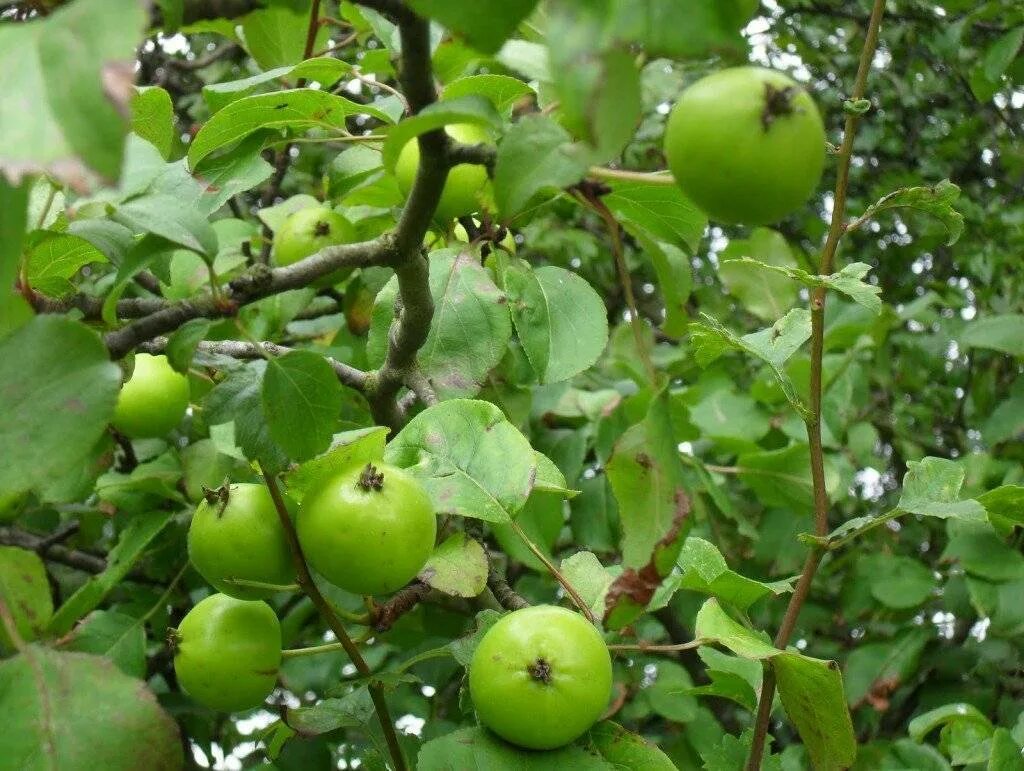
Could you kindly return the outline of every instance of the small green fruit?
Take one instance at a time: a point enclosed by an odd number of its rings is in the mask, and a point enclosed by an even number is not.
[[[608,705],[612,686],[612,667],[609,652],[598,630],[579,614],[558,606],[540,605],[513,612],[503,617],[486,633],[474,652],[469,671],[470,693],[480,721],[507,741],[529,749],[548,750],[562,746],[578,738],[600,718]]]
[[[430,499],[418,481],[402,469],[381,464],[351,469],[317,488],[303,499],[297,517],[298,536],[308,563],[330,583],[355,594],[371,595],[395,592],[416,576],[432,552],[436,536],[436,518]]]
[[[262,704],[274,688],[282,657],[282,648],[280,623],[270,606],[261,601],[243,601],[220,593],[203,599],[184,618],[172,637],[175,648],[174,665],[179,684],[198,702],[212,709],[228,712],[237,712],[254,708]]]
[[[713,219],[724,223],[771,224],[802,207],[820,183],[825,158],[825,133],[820,115],[810,94],[783,73],[756,67],[736,67],[707,76],[685,90],[669,117],[663,144],[669,165],[680,189]]]
[[[343,216],[326,207],[318,206],[300,210],[288,216],[274,235],[273,256],[275,263],[280,266],[291,265],[327,247],[356,242],[357,234],[353,225]],[[315,286],[326,287],[342,282],[351,274],[352,269],[339,269],[315,282]]]
[[[460,164],[450,169],[434,218],[446,223],[456,218],[479,211],[481,206],[480,199],[489,195],[490,182],[484,166],[475,164]],[[419,144],[414,138],[403,147],[396,164],[395,173],[399,187],[404,194],[408,195],[413,185],[420,161]],[[452,124],[445,127],[446,132],[454,139],[465,144],[493,143],[492,137],[482,128],[473,124]]]
[[[165,356],[140,353],[135,356],[134,369],[131,376],[121,389],[111,422],[115,429],[129,438],[152,438],[165,436],[180,423],[188,407],[190,392],[188,378],[173,369]]]
[[[231,583],[230,578],[277,585],[294,584],[295,574],[287,541],[272,499],[266,487],[258,484],[233,484],[212,493],[197,506],[188,534],[188,550],[191,563],[204,578],[218,590],[235,598],[251,600],[265,598],[273,594],[273,590],[241,586]]]

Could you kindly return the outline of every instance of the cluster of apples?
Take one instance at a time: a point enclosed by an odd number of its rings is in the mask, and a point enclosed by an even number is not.
[[[240,711],[262,704],[275,685],[282,659],[281,623],[266,599],[295,582],[295,556],[302,556],[323,579],[354,594],[377,595],[395,592],[420,573],[434,546],[437,520],[429,496],[414,476],[396,467],[369,464],[338,473],[282,512],[262,484],[235,483],[209,493],[195,511],[187,540],[191,563],[218,592],[199,602],[172,633],[178,683],[199,702],[217,710]],[[664,140],[667,159],[679,188],[711,217],[724,223],[766,224],[781,219],[805,203],[821,180],[826,142],[821,118],[810,96],[786,75],[761,68],[739,67],[709,75],[686,90],[670,115]],[[572,741],[587,731],[606,709],[612,684],[611,658],[600,632],[580,615],[561,607],[541,605],[506,614],[482,637],[470,664],[469,689],[480,721],[510,742],[532,749],[552,749]],[[165,357],[138,354],[131,379],[123,386],[112,424],[129,438],[163,436],[180,423],[189,402],[188,379],[172,369]],[[274,253],[277,265],[290,265],[329,246],[355,241],[356,229],[346,218],[324,205],[292,213],[275,234]],[[489,183],[483,166],[461,165],[451,171],[437,207],[437,218],[448,220],[480,210],[480,192]],[[416,141],[403,148],[395,171],[401,190],[410,191],[420,159]],[[491,142],[490,136],[476,126],[452,125],[445,130],[461,143]],[[302,555],[293,554],[281,517],[292,518]],[[324,277],[325,286],[345,280],[346,271]]]

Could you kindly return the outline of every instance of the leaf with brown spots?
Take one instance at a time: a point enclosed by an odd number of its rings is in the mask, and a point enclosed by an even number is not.
[[[159,706],[154,696],[143,683],[124,674],[105,658],[82,653],[58,652],[31,645],[19,655],[0,664],[0,693],[4,694],[4,729],[0,734],[0,755],[6,768],[101,769],[109,771],[176,771],[182,767],[183,757],[176,724]]]
[[[682,490],[677,490],[675,498],[676,502],[675,517],[669,530],[655,548],[648,563],[639,569],[627,568],[612,582],[605,597],[604,624],[608,629],[621,629],[636,620],[648,605],[664,579],[671,571],[682,544],[680,533],[690,511],[690,500]]]

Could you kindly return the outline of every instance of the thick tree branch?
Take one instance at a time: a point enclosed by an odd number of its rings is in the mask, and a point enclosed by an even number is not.
[[[371,627],[378,632],[387,632],[399,618],[413,609],[430,593],[431,587],[417,579],[394,594],[385,604],[375,606],[371,614]]]
[[[30,303],[37,313],[59,314],[78,309],[87,320],[99,320],[101,316],[103,299],[83,293],[70,295],[63,298],[51,298],[33,291]],[[118,301],[116,308],[116,316],[123,319],[143,318],[165,308],[171,303],[161,298],[129,298]]]
[[[219,299],[208,294],[197,298],[170,303],[120,329],[107,333],[104,339],[113,359],[119,359],[141,343],[173,330],[189,320],[201,317],[216,318],[232,316],[242,306],[271,295],[306,286],[315,280],[340,268],[364,267],[374,263],[384,252],[387,243],[383,238],[372,241],[329,247],[305,259],[286,267],[270,269],[265,266],[256,266],[248,273],[230,282],[228,291]]]
[[[398,392],[414,371],[417,352],[426,340],[433,314],[433,301],[430,293],[428,264],[422,252],[422,241],[430,226],[450,168],[447,133],[437,130],[419,136],[420,162],[415,182],[392,237],[386,263],[395,269],[399,287],[398,317],[390,330],[388,349],[384,364],[372,375],[367,388],[368,397],[376,420],[396,428],[404,417],[397,400]],[[401,83],[412,112],[417,113],[436,99],[432,72],[428,21],[410,15],[399,22],[402,50]]]
[[[453,165],[465,164],[484,165],[488,170],[489,174],[493,174],[497,151],[495,146],[482,143],[478,144],[467,144],[451,141],[448,153],[449,162]]]
[[[487,585],[498,604],[507,610],[512,611],[530,607],[530,603],[511,588],[503,571],[499,568],[496,560],[488,554],[488,572]]]
[[[0,544],[18,547],[36,552],[43,559],[70,567],[91,574],[98,574],[106,571],[107,563],[103,557],[87,552],[67,547],[53,540],[53,536],[45,537],[38,536],[13,527],[0,527]],[[128,580],[148,584],[160,584],[161,582],[133,571],[128,574]]]

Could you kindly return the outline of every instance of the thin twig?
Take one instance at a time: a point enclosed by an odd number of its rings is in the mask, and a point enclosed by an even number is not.
[[[294,649],[286,649],[282,650],[282,657],[286,659],[301,657],[323,653],[339,651],[344,649],[343,645],[339,642],[333,642],[320,645]]]
[[[629,313],[637,353],[640,358],[652,390],[657,388],[658,378],[645,337],[644,321],[639,314],[631,280],[624,256],[620,225],[614,215],[597,195],[584,191],[581,196],[603,220],[610,235],[613,254],[621,287],[623,291]]]
[[[331,605],[322,594],[312,578],[291,516],[283,499],[276,476],[261,469],[262,476],[275,506],[291,552],[299,585],[317,608],[322,617],[334,634],[360,675],[368,680],[368,689],[390,752],[396,771],[405,771],[408,767],[401,750],[380,682],[373,681],[371,670]]]
[[[588,169],[588,176],[597,179],[613,181],[631,181],[659,185],[674,185],[675,181],[671,173],[666,171],[650,172],[643,172],[608,168],[597,166],[593,166]]]
[[[822,366],[824,343],[824,314],[826,295],[824,287],[813,290],[811,298],[811,361],[809,407],[810,414],[806,423],[811,462],[811,471],[814,499],[815,534],[822,537],[828,534],[828,497],[825,484],[823,448],[821,434]],[[831,222],[818,269],[819,275],[831,274],[839,242],[845,230],[845,211],[854,138],[860,115],[850,111],[846,117],[843,140],[838,155],[838,165]],[[774,641],[776,648],[784,649],[788,643],[824,552],[824,547],[815,546],[808,556]],[[769,664],[765,664],[751,748],[745,771],[760,771],[775,688],[774,671]],[[877,43],[886,0],[874,0],[853,90],[850,100],[862,99],[866,91],[867,80]]]
[[[708,644],[709,641],[703,638],[698,638],[689,642],[678,644],[659,644],[642,641],[635,644],[610,644],[606,646],[610,651],[619,652],[627,652],[664,653],[668,654],[681,652],[694,649]]]
[[[499,570],[495,562],[492,558],[489,563],[487,584],[497,603],[507,610],[514,611],[530,607],[530,603],[512,589],[506,578]]]
[[[231,42],[227,42],[204,54],[193,59],[173,58],[167,58],[166,63],[176,69],[190,71],[198,70],[207,67],[237,49],[237,45]]]
[[[292,143],[287,143],[277,152],[274,163],[274,169],[269,183],[261,195],[259,204],[261,209],[273,204],[278,195],[291,160]],[[316,37],[319,27],[320,0],[312,0],[308,21],[307,32],[304,48],[303,59],[309,59],[312,55]],[[259,260],[262,264],[269,264],[273,240],[273,232],[265,222],[262,228],[263,240]],[[297,82],[297,88],[303,88],[306,84],[306,79],[300,78]]]
[[[545,567],[565,590],[579,610],[583,613],[590,622],[596,624],[597,620],[590,608],[570,582],[547,557],[531,540],[519,524],[513,518],[509,523],[513,530],[535,556],[543,563]]]
[[[203,341],[198,344],[197,350],[206,353],[223,355],[233,358],[245,360],[282,356],[296,349],[270,342],[255,341],[251,342],[228,340],[221,341]],[[334,371],[340,382],[347,386],[360,391],[365,387],[366,373],[328,356],[323,357]],[[166,350],[167,338],[159,337],[150,342],[140,345],[139,349],[152,353],[158,353]]]

